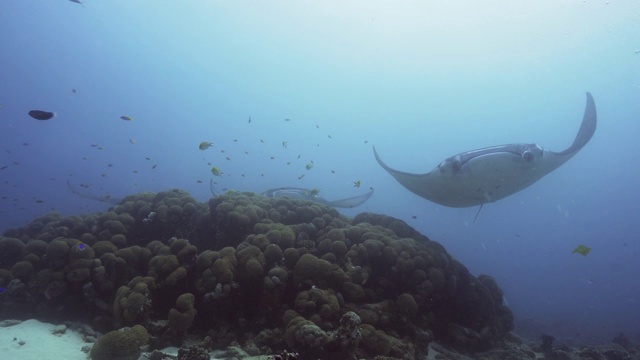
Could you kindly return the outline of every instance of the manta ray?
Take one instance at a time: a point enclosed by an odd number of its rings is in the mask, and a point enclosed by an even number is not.
[[[281,187],[283,188],[270,189],[262,193],[261,194],[267,197],[282,197],[287,196],[296,199],[306,200],[318,202],[331,207],[340,208],[352,208],[360,205],[369,199],[373,194],[373,189],[364,194],[358,196],[337,200],[329,201],[319,196],[312,191],[307,189],[294,187]]]
[[[295,199],[313,201],[332,207],[339,208],[351,208],[356,207],[364,203],[373,195],[374,191],[373,189],[364,194],[353,197],[330,201],[318,195],[318,190],[295,187],[279,187],[264,191],[259,194],[269,198],[288,197]],[[210,180],[210,190],[214,198],[220,196],[219,192],[215,189],[213,179]]]
[[[587,144],[594,134],[597,126],[597,118],[595,105],[592,95],[586,92],[586,105],[581,126],[571,146],[563,151],[555,152],[544,148],[536,144],[511,144],[488,147],[461,153],[446,159],[430,172],[423,174],[414,174],[395,170],[384,163],[374,147],[374,154],[378,163],[403,186],[420,197],[444,206],[459,208],[481,205],[478,213],[484,204],[494,202],[513,194],[528,187],[559,167],[570,159]]]

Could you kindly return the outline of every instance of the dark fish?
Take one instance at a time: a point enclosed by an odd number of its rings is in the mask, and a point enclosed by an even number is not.
[[[55,116],[55,113],[46,111],[38,110],[32,110],[27,113],[33,118],[41,121],[48,120]]]
[[[69,1],[82,5],[84,8],[84,4],[79,0],[69,0]]]

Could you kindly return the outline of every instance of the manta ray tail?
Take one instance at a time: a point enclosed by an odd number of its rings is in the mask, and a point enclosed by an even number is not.
[[[473,222],[474,224],[476,220],[479,215],[481,210],[482,210],[484,203],[482,203],[479,208],[477,214],[476,212],[476,216],[474,218]]]

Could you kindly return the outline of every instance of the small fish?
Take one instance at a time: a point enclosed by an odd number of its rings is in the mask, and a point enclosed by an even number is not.
[[[283,141],[282,144],[283,147],[286,148],[287,148],[288,142],[287,141]]]
[[[273,156],[271,156],[270,159],[272,159],[272,160],[276,158]]]
[[[304,178],[306,176],[303,174],[299,176],[298,179],[300,180]]]
[[[226,157],[225,159],[230,161],[232,159],[230,157]]]
[[[365,139],[364,144],[367,144],[368,142],[368,140],[366,140]]]
[[[300,159],[301,155],[300,153],[297,157],[297,159]]]
[[[96,144],[92,144],[89,146],[93,147],[97,147],[100,145]]]
[[[145,157],[146,160],[151,160],[151,158],[149,157]]]
[[[414,215],[413,214],[412,219],[417,219],[417,217],[418,216]]]
[[[204,181],[200,180],[195,181],[198,183],[202,183]]]
[[[159,165],[156,164],[155,163],[152,167],[152,169],[154,169]]]
[[[232,140],[235,142],[238,142],[238,140],[236,139]]]
[[[57,115],[55,113],[41,110],[32,110],[28,112],[28,115],[35,119],[42,121],[48,120],[52,118]]]
[[[84,4],[79,0],[69,0],[69,1],[82,5],[84,8]]]
[[[571,252],[573,253],[577,253],[586,257],[591,250],[591,248],[583,245],[579,245]]]
[[[135,144],[136,142],[137,141],[133,138],[130,138],[129,141],[131,144]]]
[[[288,121],[287,122],[291,120],[289,118],[285,118],[284,121]]]
[[[119,118],[126,121],[134,121],[133,117],[128,116],[124,115]]]
[[[264,143],[264,140],[262,139],[259,140],[261,141],[259,142]]]
[[[248,119],[248,123],[250,124],[252,120],[250,116]]]
[[[354,182],[353,181],[354,187],[359,188],[361,186],[361,182],[362,181],[358,180]]]
[[[74,94],[77,93],[76,89],[74,88],[72,88],[72,91]]]
[[[327,136],[329,137],[327,138],[332,139],[332,136],[330,135]]]
[[[305,170],[311,170],[313,166],[313,162],[306,164],[305,168],[307,169]]]
[[[0,170],[4,170],[4,169],[8,168],[8,165],[6,165],[1,167],[0,166]]]
[[[207,142],[201,142],[199,145],[199,149],[201,150],[205,150],[209,148],[214,146],[213,143]]]
[[[211,173],[215,176],[221,176],[222,174],[221,170],[217,167],[215,166],[211,168]]]

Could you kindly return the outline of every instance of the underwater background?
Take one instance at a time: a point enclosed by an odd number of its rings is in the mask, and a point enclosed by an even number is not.
[[[640,338],[640,246],[638,228],[640,217],[640,175],[637,140],[640,136],[640,5],[638,1],[485,1],[481,3],[437,1],[263,2],[87,0],[81,4],[63,0],[4,1],[0,10],[0,231],[21,226],[52,209],[67,215],[105,211],[110,205],[73,194],[68,184],[96,197],[120,198],[133,193],[181,188],[203,202],[211,196],[212,166],[222,172],[214,178],[216,189],[260,192],[284,185],[318,190],[328,201],[359,195],[373,188],[376,193],[364,205],[341,212],[352,216],[365,211],[396,216],[442,245],[474,274],[484,273],[496,277],[516,318],[516,328],[537,323],[548,333],[607,342],[620,330],[636,340]],[[506,143],[535,143],[557,152],[571,145],[582,118],[586,90],[593,94],[598,112],[599,126],[591,142],[573,159],[531,187],[483,208],[474,224],[477,208],[450,209],[427,201],[404,189],[375,162],[373,144],[391,167],[408,172],[426,173],[448,157],[467,150]],[[27,114],[36,108],[57,113],[51,120],[38,121]],[[579,244],[593,249],[586,257],[572,252]],[[200,142],[210,142],[214,146],[200,151]]]

